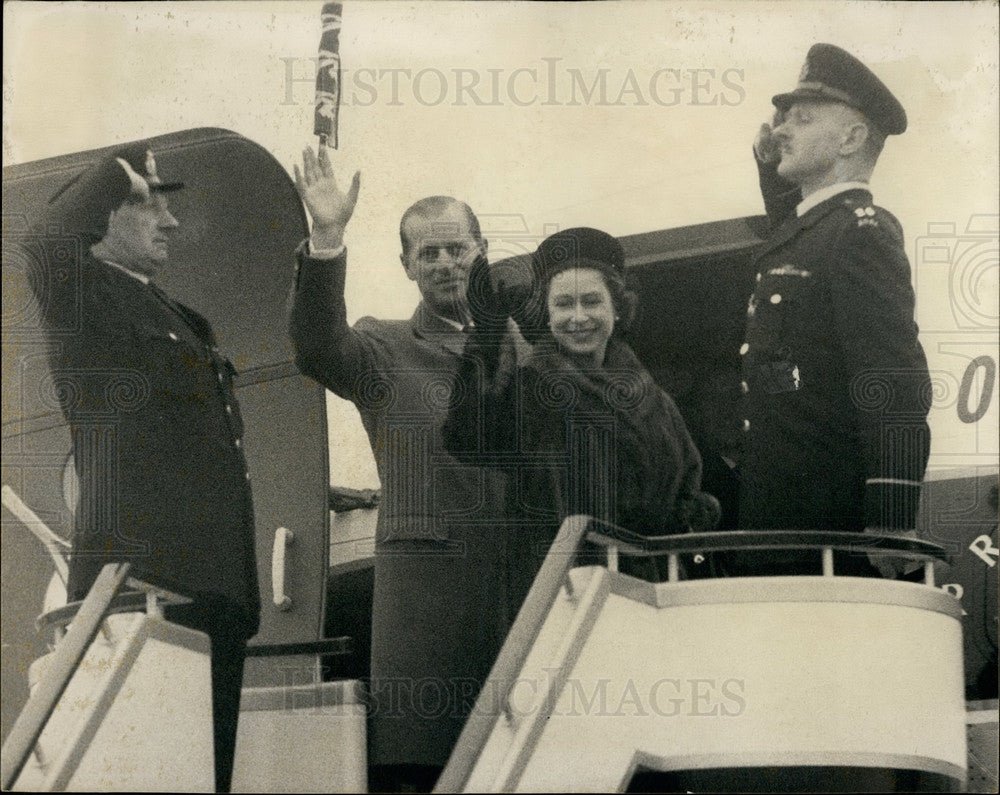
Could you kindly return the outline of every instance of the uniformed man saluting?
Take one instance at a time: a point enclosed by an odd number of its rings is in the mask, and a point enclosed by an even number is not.
[[[774,130],[764,125],[755,146],[772,233],[756,257],[756,280],[747,310],[746,337],[741,349],[745,414],[741,467],[740,526],[745,529],[814,529],[895,533],[914,529],[920,486],[929,453],[929,376],[914,317],[914,296],[900,225],[890,213],[874,205],[868,183],[887,135],[901,134],[907,126],[906,112],[889,90],[865,65],[837,46],[816,43],[810,50],[796,89],[772,98],[777,111]],[[734,573],[819,573],[819,555],[794,552],[759,561],[733,556]],[[864,555],[838,557],[837,572],[845,574],[874,573]],[[885,576],[895,576],[900,560],[871,557]]]
[[[152,150],[133,143],[96,162],[64,186],[50,202],[40,224],[42,245],[50,243],[73,259],[34,257],[32,278],[50,348],[52,387],[71,430],[75,468],[80,482],[67,587],[69,600],[83,600],[102,566],[111,561],[130,561],[132,576],[193,599],[191,604],[167,607],[167,619],[207,633],[211,639],[216,788],[228,792],[232,770],[246,642],[258,629],[260,605],[256,569],[252,497],[242,439],[243,427],[233,388],[234,368],[219,352],[207,319],[168,297],[154,284],[157,276],[168,264],[169,242],[179,224],[168,208],[168,194],[184,186],[160,179]]]

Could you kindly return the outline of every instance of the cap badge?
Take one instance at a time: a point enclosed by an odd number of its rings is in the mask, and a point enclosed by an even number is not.
[[[136,173],[128,162],[123,158],[117,156],[116,160],[124,170],[130,182],[132,192],[146,199],[149,199],[149,183],[143,177]]]
[[[147,180],[153,184],[159,184],[161,181],[157,173],[156,162],[152,150],[148,149],[146,153],[145,167],[147,174]]]

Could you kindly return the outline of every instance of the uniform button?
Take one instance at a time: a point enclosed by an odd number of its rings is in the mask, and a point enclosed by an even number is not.
[[[231,415],[233,412],[232,406],[227,404],[225,408],[226,408],[226,412]]]
[[[782,300],[782,296],[779,294],[773,294],[770,298],[770,302],[773,304],[779,304]]]
[[[217,376],[217,377],[220,383],[224,382],[224,377],[222,373],[218,371]]]
[[[743,424],[743,429],[745,432],[750,430],[750,422],[748,419],[744,419]]]
[[[747,394],[749,391],[749,387],[747,382],[742,380],[741,385],[741,389],[743,394]]]
[[[234,443],[237,448],[240,448],[242,444],[241,439],[237,438]]]
[[[750,347],[748,343],[743,343],[740,349],[740,355],[744,355],[748,352]]]
[[[179,340],[179,338],[177,334],[173,332],[169,332],[169,336],[171,340],[175,342]]]
[[[249,481],[251,480],[251,476],[249,472],[248,471],[245,473],[245,477],[247,481]]]
[[[756,276],[756,282],[760,282],[762,277],[762,276],[759,272]]]

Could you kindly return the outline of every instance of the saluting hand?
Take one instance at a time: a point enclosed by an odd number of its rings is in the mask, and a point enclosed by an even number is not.
[[[777,164],[780,160],[780,143],[773,134],[773,130],[779,126],[784,120],[784,115],[781,111],[776,109],[772,122],[761,125],[753,145],[755,154],[760,161],[766,164]]]
[[[312,242],[315,249],[336,248],[342,244],[344,231],[355,209],[360,187],[360,172],[355,172],[350,187],[346,193],[339,189],[326,147],[318,146],[318,157],[310,147],[304,148],[302,169],[294,165],[295,184],[301,198],[313,220]]]

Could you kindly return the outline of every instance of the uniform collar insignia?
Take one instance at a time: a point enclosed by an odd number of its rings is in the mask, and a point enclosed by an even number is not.
[[[768,275],[784,275],[797,276],[806,278],[811,276],[811,271],[797,268],[791,264],[786,264],[776,268],[768,269]]]

